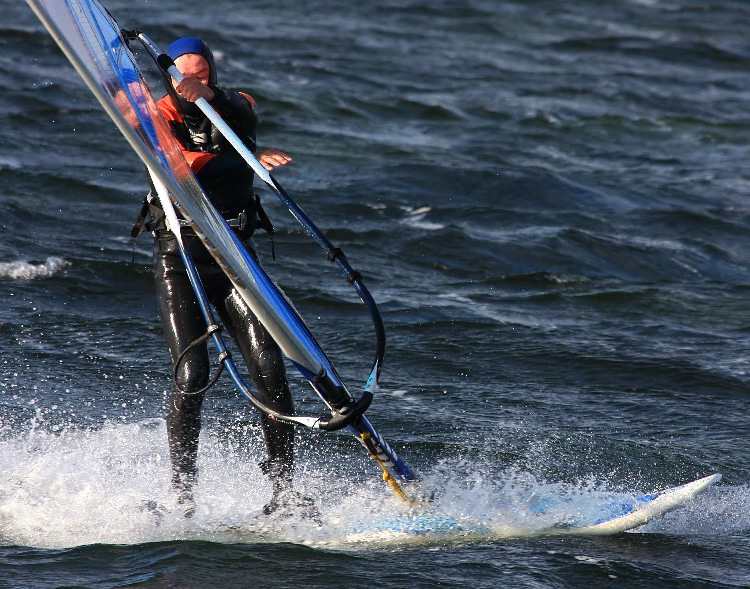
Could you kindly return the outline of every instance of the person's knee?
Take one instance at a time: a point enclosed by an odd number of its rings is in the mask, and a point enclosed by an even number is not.
[[[265,402],[270,404],[274,409],[287,413],[293,411],[293,404],[286,377],[286,373],[283,358],[276,344],[257,350],[255,356],[253,364],[253,378],[259,393],[263,398]]]
[[[210,365],[202,359],[198,360],[188,358],[181,362],[175,374],[175,386],[181,393],[191,394],[201,390],[207,385],[210,375]]]
[[[209,365],[202,366],[200,362],[193,364],[189,363],[178,371],[170,401],[169,414],[169,420],[173,427],[180,429],[200,429],[200,413],[205,393],[204,389],[208,383],[209,375]]]
[[[175,389],[172,394],[171,399],[171,406],[169,410],[170,415],[174,418],[184,422],[190,422],[199,418],[202,404],[205,395],[201,393],[188,393]]]
[[[266,378],[281,374],[283,374],[285,370],[282,355],[276,345],[271,344],[261,347],[256,353],[257,366],[256,368],[258,373],[261,377]]]

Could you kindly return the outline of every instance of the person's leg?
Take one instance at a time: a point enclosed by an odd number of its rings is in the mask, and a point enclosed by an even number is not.
[[[287,381],[283,357],[278,346],[236,291],[232,289],[224,302],[224,312],[231,327],[231,331],[244,358],[257,393],[263,402],[275,410],[288,414],[293,413],[293,403]],[[291,490],[294,469],[293,454],[294,435],[293,426],[272,421],[265,415],[261,415],[261,422],[268,453],[268,460],[262,464],[263,470],[272,480],[274,500],[287,491]]]
[[[208,383],[210,368],[207,345],[203,342],[185,355],[178,368],[172,394],[168,402],[167,415],[167,431],[172,470],[172,482],[182,501],[192,502],[192,486],[195,482],[198,442],[201,424],[200,414],[204,393],[195,394]],[[176,361],[190,343],[205,333],[206,327],[174,239],[161,238],[156,241],[154,268],[157,299],[163,330],[170,354],[172,370]]]

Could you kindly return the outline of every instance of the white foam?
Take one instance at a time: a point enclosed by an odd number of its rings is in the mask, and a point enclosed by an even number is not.
[[[33,263],[22,261],[4,262],[0,263],[0,278],[8,278],[20,280],[30,280],[38,278],[44,278],[52,276],[56,274],[66,267],[70,266],[70,262],[58,257],[49,257],[42,263]]]
[[[406,217],[399,222],[409,225],[411,227],[433,231],[442,229],[446,226],[440,223],[432,222],[424,220],[426,216],[432,209],[428,206],[424,206],[415,208],[407,207],[402,207],[406,213]]]

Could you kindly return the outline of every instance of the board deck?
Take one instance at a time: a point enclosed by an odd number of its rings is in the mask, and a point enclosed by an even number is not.
[[[349,542],[398,542],[399,538],[404,541],[424,541],[430,538],[443,541],[453,538],[462,540],[561,535],[612,535],[638,527],[657,517],[682,506],[696,496],[721,480],[721,474],[714,474],[688,483],[661,491],[631,498],[623,498],[622,494],[597,500],[595,508],[586,510],[586,514],[571,515],[571,509],[565,498],[551,497],[533,503],[530,510],[529,525],[496,526],[490,523],[468,518],[455,517],[437,512],[405,513],[401,516],[355,522],[351,532],[345,536]],[[542,525],[533,522],[536,518],[548,520]]]

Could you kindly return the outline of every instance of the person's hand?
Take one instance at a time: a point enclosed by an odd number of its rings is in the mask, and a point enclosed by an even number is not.
[[[270,171],[274,169],[292,162],[292,157],[287,154],[275,149],[266,149],[259,154],[258,159],[261,164],[266,170]]]
[[[190,102],[194,102],[201,98],[204,98],[209,101],[214,98],[214,92],[206,85],[201,82],[198,78],[192,77],[185,77],[175,88],[176,90],[182,97]]]

